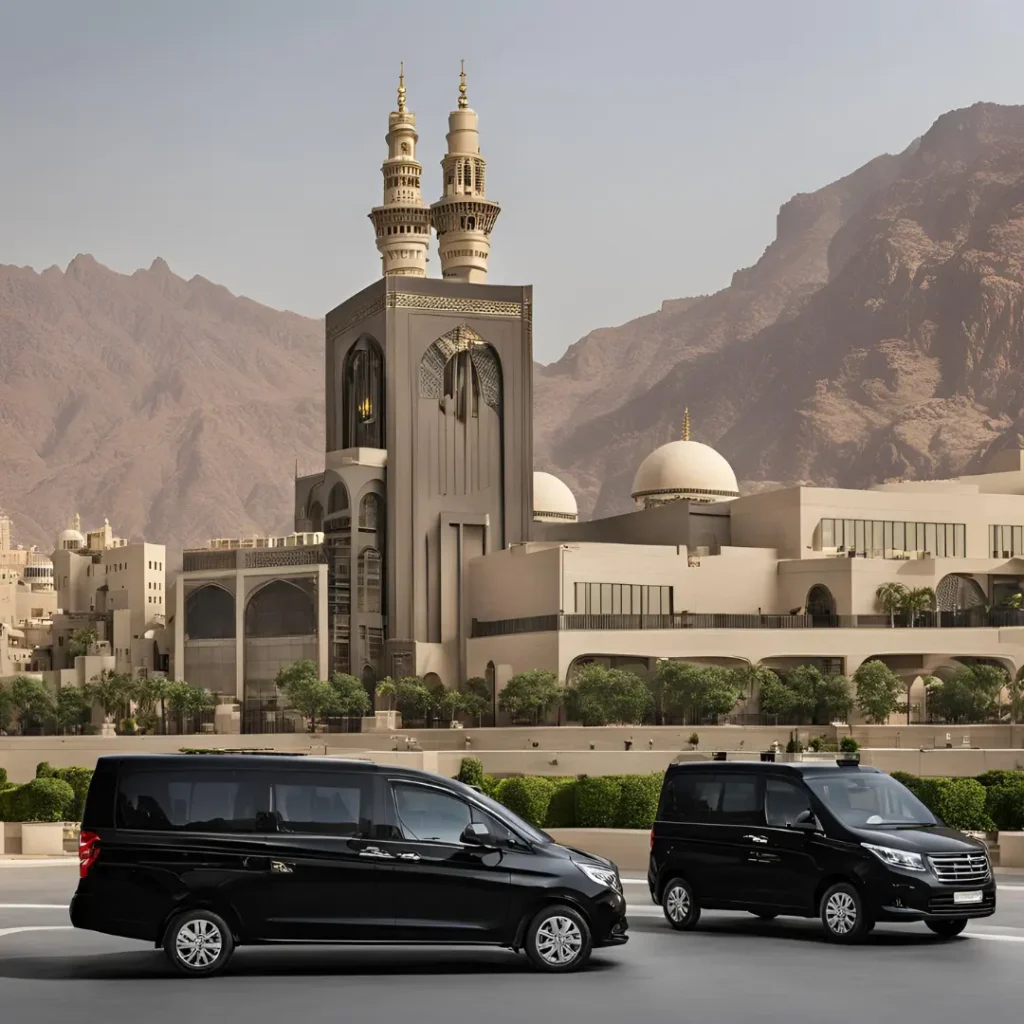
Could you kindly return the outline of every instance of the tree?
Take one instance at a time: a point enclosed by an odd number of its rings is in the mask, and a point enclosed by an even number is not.
[[[308,731],[314,732],[319,719],[327,715],[337,713],[338,701],[337,694],[329,682],[320,679],[316,663],[311,660],[303,659],[295,662],[279,671],[275,680],[278,690],[284,696],[286,709],[299,713],[306,720]]]
[[[900,677],[881,661],[873,660],[862,664],[856,671],[853,677],[856,688],[856,698],[857,706],[869,723],[884,724],[891,715],[897,711],[904,696],[905,687]]]
[[[541,670],[529,670],[514,675],[505,685],[498,697],[498,707],[519,722],[526,718],[532,724],[537,724],[542,716],[547,713],[559,703],[561,692],[556,675],[552,672]]]
[[[846,678],[838,675],[827,677],[814,665],[801,665],[786,676],[785,682],[792,692],[794,698],[793,711],[812,724],[825,725],[837,720],[845,721],[853,705],[853,697]]]
[[[776,673],[771,670],[762,669],[759,692],[759,709],[762,714],[775,717],[784,717],[791,714],[794,708],[795,700],[793,692],[781,679]]]
[[[1008,674],[1004,670],[987,665],[962,665],[946,680],[934,679],[927,687],[929,712],[951,724],[970,724],[986,722],[998,709],[998,698],[1001,691],[1009,682]]]
[[[159,701],[162,711],[167,692],[168,681],[161,677],[147,677],[136,680],[134,699],[135,699],[137,716],[144,727],[150,729],[155,732],[158,719],[156,713],[156,706]]]
[[[395,703],[396,709],[403,715],[403,720],[413,720],[424,721],[433,706],[433,696],[419,677],[405,677],[397,682],[396,686]]]
[[[98,642],[98,634],[96,630],[91,628],[80,628],[73,631],[68,642],[67,652],[72,665],[78,656],[86,656],[91,647]]]
[[[477,726],[481,727],[483,717],[491,712],[493,707],[493,694],[492,687],[484,677],[471,677],[465,681],[463,689],[463,712],[477,719]]]
[[[61,688],[57,695],[55,710],[55,714],[57,726],[66,733],[70,730],[72,734],[76,732],[90,720],[93,703],[92,695],[89,687],[78,687],[72,685]]]
[[[336,673],[331,676],[330,683],[335,693],[337,700],[337,709],[334,714],[349,717],[362,717],[368,714],[371,708],[371,701],[365,687],[359,679],[349,674]]]
[[[94,679],[91,687],[95,702],[100,705],[106,716],[118,721],[125,716],[130,705],[138,691],[138,683],[131,675],[104,670]]]
[[[175,681],[167,684],[164,698],[168,707],[177,715],[178,734],[185,734],[186,715],[191,722],[192,728],[196,728],[196,721],[200,715],[216,706],[216,698],[211,692],[202,688],[193,686],[183,681]]]
[[[391,677],[386,677],[377,684],[375,692],[377,697],[387,702],[387,712],[393,710],[397,693],[397,685]]]
[[[1008,685],[1009,704],[1008,709],[1011,723],[1017,723],[1024,722],[1024,667],[1018,671],[1015,677]]]
[[[215,695],[207,689],[195,686],[189,686],[189,691],[187,703],[187,708],[193,719],[193,731],[200,732],[199,721],[202,714],[214,709],[217,703]]]
[[[656,687],[660,690],[663,707],[667,713],[680,716],[688,716],[695,722],[731,712],[742,695],[745,681],[741,673],[715,666],[703,666],[668,660],[660,660],[655,671]]]
[[[13,706],[11,694],[0,683],[0,734],[6,733],[7,728],[10,723],[13,712]]]
[[[570,685],[566,688],[564,696],[568,718],[582,722],[583,726],[601,726],[611,724],[641,724],[652,705],[651,693],[644,681],[631,672],[615,669],[609,669],[597,664],[587,664],[578,669]]]
[[[895,582],[888,582],[880,585],[876,590],[875,596],[884,612],[890,614],[891,626],[895,627],[895,613],[903,609],[907,592],[907,588],[901,583]]]
[[[11,685],[11,704],[22,734],[31,726],[41,724],[53,719],[55,712],[55,704],[54,699],[42,681],[28,676],[19,676],[14,679]]]
[[[931,587],[917,587],[909,590],[903,595],[900,608],[908,614],[908,625],[912,628],[920,612],[933,609],[935,600],[935,594]]]
[[[438,714],[442,721],[451,723],[456,715],[465,710],[465,695],[457,690],[442,687],[432,692],[432,709]]]

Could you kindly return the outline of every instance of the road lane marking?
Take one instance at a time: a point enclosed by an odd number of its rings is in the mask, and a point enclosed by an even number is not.
[[[69,910],[68,904],[0,904],[0,910]]]
[[[630,885],[633,886],[648,886],[648,882],[646,878],[621,878],[620,880],[624,886]],[[1000,883],[997,879],[997,889],[1000,891],[1024,891],[1024,885]]]
[[[74,930],[72,926],[20,926],[4,929],[0,929],[0,938],[11,935],[26,932],[50,931],[67,930]]]

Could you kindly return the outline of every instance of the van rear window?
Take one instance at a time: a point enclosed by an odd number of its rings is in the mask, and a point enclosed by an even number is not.
[[[270,810],[269,785],[258,773],[210,770],[199,772],[179,772],[137,771],[122,778],[116,804],[116,824],[119,829],[155,831],[249,832],[266,829]]]
[[[722,787],[722,779],[711,774],[681,773],[670,778],[666,787],[659,816],[665,820],[683,822],[701,822],[710,821],[716,818],[721,799]]]

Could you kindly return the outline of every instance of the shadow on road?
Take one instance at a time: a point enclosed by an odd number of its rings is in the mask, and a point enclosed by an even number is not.
[[[499,950],[466,950],[353,948],[335,946],[327,948],[244,947],[236,952],[222,977],[385,976],[405,975],[508,976],[523,974],[538,976],[525,955]],[[0,978],[49,981],[72,980],[104,981],[179,978],[159,950],[146,950],[78,956],[18,956],[0,959]],[[617,967],[615,962],[595,956],[581,974],[600,973]]]
[[[767,940],[780,940],[832,947],[837,945],[828,941],[821,926],[817,922],[805,921],[798,919],[780,919],[770,922],[737,918],[724,918],[702,919],[694,932],[677,934],[698,937],[702,934],[726,935],[740,937],[762,937]],[[941,946],[957,945],[969,937],[969,931],[963,936],[950,940],[943,940],[923,928],[910,930],[886,928],[871,932],[863,942],[859,944],[859,948]],[[666,923],[663,928],[672,931]],[[845,948],[856,949],[858,945]]]

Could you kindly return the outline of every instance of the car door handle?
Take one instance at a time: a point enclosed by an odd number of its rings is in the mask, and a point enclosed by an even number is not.
[[[767,844],[768,842],[766,837],[756,835],[748,834],[742,838],[749,840],[754,843],[761,844]]]
[[[271,872],[281,874],[290,874],[294,872],[294,866],[290,864],[280,861],[272,860],[270,866]]]
[[[359,856],[363,858],[374,859],[395,859],[392,855],[375,846],[371,846],[360,851]]]
[[[406,852],[397,854],[397,858],[404,861],[410,861],[415,862],[421,859],[417,853],[411,852]]]

